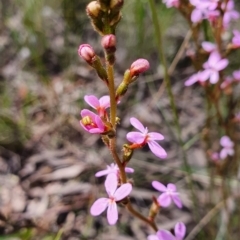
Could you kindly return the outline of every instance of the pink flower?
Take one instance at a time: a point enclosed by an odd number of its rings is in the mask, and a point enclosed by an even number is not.
[[[106,175],[108,175],[114,173],[118,178],[119,174],[119,169],[117,165],[118,164],[111,163],[113,164],[107,165],[107,169],[103,170],[100,171],[95,174],[96,177],[100,177]],[[133,168],[125,167],[125,172],[132,173],[134,172],[134,169]]]
[[[118,213],[117,206],[116,202],[121,200],[128,196],[132,190],[132,184],[128,183],[122,185],[117,189],[118,182],[116,176],[113,174],[109,174],[106,179],[105,183],[105,187],[106,191],[108,194],[108,198],[100,198],[94,202],[90,210],[91,215],[96,216],[100,215],[107,207],[107,217],[109,225],[113,225],[117,222],[118,218]]]
[[[98,113],[100,117],[105,116],[106,114],[106,109],[110,107],[110,97],[108,96],[104,96],[99,99],[97,99],[97,97],[93,95],[85,95],[84,99],[85,101],[86,102],[92,107],[97,110]]]
[[[163,0],[163,3],[166,4],[167,8],[175,7],[178,8],[180,4],[179,0]]]
[[[240,31],[236,30],[233,30],[233,34],[234,34],[232,41],[233,47],[235,48],[239,48],[240,46]]]
[[[228,156],[233,156],[234,154],[234,144],[230,139],[228,136],[225,136],[221,137],[220,141],[220,145],[223,147],[221,151],[220,152],[220,157],[221,159],[225,159]]]
[[[231,20],[235,20],[239,18],[239,12],[238,12],[233,8],[235,8],[234,3],[234,1],[233,0],[229,0],[226,6],[225,2],[223,2],[221,7],[224,12],[225,10],[223,18],[223,26],[226,28],[230,27],[229,26],[229,22],[230,24]]]
[[[139,59],[135,61],[134,61],[130,67],[130,74],[132,77],[137,76],[142,73],[149,69],[149,62],[145,59]]]
[[[149,147],[153,154],[160,158],[165,158],[167,157],[167,153],[166,152],[156,141],[157,140],[162,140],[165,138],[160,133],[154,132],[148,132],[148,129],[144,127],[142,123],[137,119],[133,117],[131,118],[130,119],[131,125],[133,126],[141,132],[129,132],[126,137],[127,137],[128,141],[129,141],[134,144],[131,146],[129,146],[133,149],[137,148],[142,147],[146,144],[148,144]]]
[[[182,203],[179,197],[179,192],[178,194],[177,189],[175,185],[171,183],[167,184],[167,187],[166,187],[161,183],[157,181],[153,181],[152,184],[153,187],[157,190],[161,192],[163,192],[158,198],[158,202],[160,206],[164,207],[168,207],[171,203],[172,199],[175,204],[176,204],[178,208],[182,208]]]
[[[80,120],[80,125],[87,131],[91,133],[104,133],[106,129],[105,130],[105,126],[103,122],[99,116],[89,110],[85,109],[83,109],[80,114],[81,114],[82,118],[82,120]]]
[[[79,56],[81,56],[84,60],[90,64],[91,64],[93,60],[94,60],[96,55],[92,47],[88,44],[83,44],[79,46],[78,52]]]
[[[220,71],[226,68],[228,64],[229,63],[227,59],[221,59],[221,57],[219,53],[214,51],[210,55],[208,61],[203,64],[203,66],[205,70],[203,70],[200,77],[201,79],[201,81],[207,81],[205,80],[209,79],[210,83],[214,84],[218,82],[219,78],[219,71]]]
[[[183,240],[184,237],[186,233],[186,227],[184,223],[180,222],[178,222],[175,226],[174,230],[175,236],[170,232],[166,230],[160,230],[155,234],[157,235],[152,235],[148,236],[147,240]]]

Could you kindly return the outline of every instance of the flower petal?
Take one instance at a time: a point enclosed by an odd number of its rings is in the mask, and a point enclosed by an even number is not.
[[[121,185],[116,191],[114,194],[115,200],[118,201],[124,198],[129,195],[132,190],[132,185],[130,183],[126,183],[126,184]]]
[[[105,182],[105,187],[107,194],[108,192],[109,197],[112,197],[114,194],[117,188],[118,180],[117,175],[115,173],[111,173],[107,175]]]
[[[153,181],[152,184],[153,188],[154,188],[159,191],[162,192],[166,192],[167,190],[167,188],[161,183],[157,181]]]
[[[220,71],[226,68],[229,63],[230,62],[226,59],[221,59],[217,64],[215,67],[216,70]]]
[[[211,75],[210,76],[210,80],[209,78],[210,83],[214,84],[218,82],[219,78],[219,72],[215,71],[212,71]]]
[[[90,209],[90,211],[91,215],[96,216],[100,215],[107,207],[109,199],[107,198],[99,198],[101,199],[97,199],[93,204]]]
[[[164,207],[168,207],[171,203],[171,198],[168,193],[162,193],[158,198],[158,202],[160,205],[160,206]]]
[[[144,133],[145,131],[145,129],[142,123],[136,118],[132,117],[131,119],[130,117],[130,122],[132,126],[133,126],[141,132]]]
[[[110,169],[106,169],[104,170],[98,171],[95,175],[95,177],[100,177],[106,175],[108,175],[110,173]]]
[[[95,109],[97,109],[99,106],[99,101],[96,96],[92,95],[86,95],[84,98],[85,102],[89,104],[87,105],[89,105]]]
[[[110,107],[110,96],[107,95],[102,97],[99,99],[100,106],[104,108],[105,109]]]
[[[175,194],[171,194],[172,199],[174,203],[175,203],[178,208],[182,208],[182,202],[181,201],[178,193],[173,193]]]
[[[135,170],[134,169],[129,167],[125,167],[125,172],[129,173],[133,173]]]
[[[159,237],[156,235],[149,235],[147,238],[147,240],[159,240]]]
[[[167,157],[167,153],[166,152],[157,142],[153,141],[148,141],[148,145],[153,154],[160,158],[164,158],[163,159]]]
[[[165,137],[161,134],[156,132],[151,132],[147,134],[150,138],[152,140],[163,140],[164,138]]]
[[[175,235],[178,240],[182,240],[184,237],[186,233],[186,227],[184,223],[182,222],[178,222],[175,226],[174,231]]]
[[[114,201],[112,202],[108,205],[107,214],[108,223],[111,225],[113,225],[117,222],[118,218],[118,214],[117,205]]]
[[[220,159],[225,159],[227,156],[227,151],[224,147],[220,152],[219,157],[220,155]]]
[[[175,238],[169,231],[165,230],[159,230],[157,233],[157,235],[159,239],[160,240],[177,240]]]
[[[144,142],[145,138],[145,137],[142,133],[136,132],[129,132],[126,136],[127,140],[132,143],[136,143],[140,144]]]
[[[170,183],[168,184],[167,185],[167,189],[171,191],[175,192],[177,189],[175,184]]]

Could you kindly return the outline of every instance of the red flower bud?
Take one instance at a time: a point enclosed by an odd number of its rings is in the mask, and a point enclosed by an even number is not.
[[[116,39],[115,35],[111,34],[110,34],[103,36],[101,43],[102,47],[105,49],[115,49],[116,45]]]
[[[86,62],[91,63],[92,63],[92,62],[96,55],[92,47],[88,44],[83,44],[79,46],[78,52],[79,56],[81,56]]]
[[[130,73],[131,77],[136,76],[137,76],[142,73],[146,71],[147,69],[148,71],[149,66],[149,62],[145,59],[139,59],[134,62],[132,64],[130,68]]]

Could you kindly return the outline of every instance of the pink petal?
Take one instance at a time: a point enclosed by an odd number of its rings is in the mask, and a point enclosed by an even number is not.
[[[117,188],[118,183],[118,179],[116,174],[115,173],[111,173],[107,175],[105,182],[105,187],[107,194],[108,192],[109,197],[112,197],[114,194]]]
[[[148,135],[149,136],[151,140],[163,140],[164,138],[165,137],[161,134],[156,132],[152,132],[148,133]]]
[[[104,108],[105,109],[110,107],[110,96],[107,95],[102,97],[99,99],[100,106]]]
[[[125,167],[125,172],[129,173],[133,173],[134,171],[134,169],[133,168]]]
[[[184,237],[186,233],[186,227],[184,223],[182,222],[178,222],[175,226],[174,231],[175,235],[178,240],[182,240]]]
[[[153,187],[157,190],[161,192],[166,192],[167,190],[167,188],[161,183],[157,181],[153,181],[152,184]]]
[[[195,74],[191,76],[190,77],[189,79],[185,81],[185,86],[189,86],[199,81],[199,79],[197,74]]]
[[[219,53],[217,52],[212,52],[209,57],[208,62],[208,63],[211,68],[215,68],[217,63],[220,61],[221,57]]]
[[[211,70],[207,69],[203,70],[200,74],[199,72],[199,80],[201,81],[205,81],[209,79],[207,78],[209,78],[211,74]]]
[[[182,202],[181,201],[178,193],[170,195],[172,196],[173,203],[174,202],[178,208],[182,208]]]
[[[219,61],[215,67],[216,70],[220,71],[226,68],[229,63],[229,61],[227,59],[223,59]]]
[[[117,221],[118,219],[118,215],[117,204],[115,202],[111,202],[108,206],[107,212],[107,216],[108,222],[110,225],[114,225]]]
[[[157,235],[159,239],[160,240],[176,240],[174,236],[168,231],[164,230],[159,230],[157,233]]]
[[[84,98],[85,102],[89,104],[89,105],[95,109],[99,107],[99,101],[96,96],[92,95],[86,95]]]
[[[145,137],[142,133],[136,132],[130,132],[126,135],[126,139],[127,138],[129,142],[133,143],[137,143],[140,144],[144,142],[145,138]]]
[[[234,149],[227,149],[227,154],[231,156],[233,156],[235,152]]]
[[[216,71],[212,71],[212,73],[211,73],[209,81],[213,84],[217,83],[219,79],[219,73]]]
[[[97,115],[91,111],[87,109],[83,109],[80,113],[82,118],[87,117],[85,116],[89,116],[91,119],[95,119],[95,115],[96,117]]]
[[[106,175],[108,175],[110,173],[110,169],[105,169],[107,170],[102,170],[96,173],[95,175],[96,177],[100,177]]]
[[[148,145],[153,154],[160,158],[164,158],[163,159],[167,157],[167,153],[166,152],[157,142],[153,141],[148,141]]]
[[[133,126],[141,132],[144,133],[145,131],[145,129],[142,123],[137,119],[133,117],[131,119],[130,117],[130,122],[132,125]]]
[[[220,156],[221,159],[225,159],[227,156],[227,152],[225,148],[223,148],[220,152],[219,156]]]
[[[210,42],[204,41],[203,43],[202,41],[202,46],[205,51],[207,52],[211,52],[215,50],[216,49],[216,45],[215,44]]]
[[[107,207],[109,199],[107,198],[101,198],[97,200],[96,200],[91,207],[90,211],[91,215],[96,216],[100,215]]]
[[[126,183],[126,184],[121,185],[116,191],[114,195],[116,201],[118,201],[124,198],[129,195],[132,190],[132,185],[130,183]]]
[[[156,235],[149,235],[147,238],[147,240],[159,240],[159,237]]]
[[[194,23],[200,22],[202,19],[202,11],[201,11],[198,9],[194,9],[191,14],[191,21]]]
[[[220,142],[221,146],[226,147],[232,147],[235,145],[233,143],[228,136],[223,136],[222,138],[221,136]]]
[[[168,193],[163,193],[158,197],[158,201],[160,205],[160,206],[164,207],[168,207],[171,203],[171,198]]]
[[[176,185],[175,185],[171,183],[170,183],[168,184],[167,185],[167,189],[170,190],[174,192],[177,190]]]

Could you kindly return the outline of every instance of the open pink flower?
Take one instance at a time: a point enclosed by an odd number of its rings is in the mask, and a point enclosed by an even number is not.
[[[235,9],[235,5],[233,0],[230,0],[227,2],[227,6],[224,1],[221,6],[222,10],[226,12],[224,12],[223,21],[223,25],[226,29],[227,28],[229,27],[229,23],[233,20],[235,20],[239,18],[240,14]]]
[[[104,96],[98,99],[96,96],[92,95],[85,95],[84,99],[85,101],[86,102],[92,107],[97,110],[98,113],[100,117],[104,116],[106,113],[106,109],[110,107],[110,97],[108,96]]]
[[[222,137],[221,137],[220,141],[220,145],[223,147],[221,151],[220,152],[220,157],[221,159],[225,159],[228,156],[233,156],[234,154],[234,144],[228,136],[224,136]]]
[[[226,68],[229,62],[227,59],[222,59],[219,53],[215,51],[210,54],[208,61],[203,64],[204,69],[201,73],[201,75],[200,77],[202,81],[205,81],[209,79],[210,83],[214,84],[218,82],[219,78],[219,71],[220,71]]]
[[[100,171],[95,174],[96,177],[100,177],[106,175],[108,175],[114,173],[118,178],[119,174],[119,169],[117,165],[118,164],[111,163],[113,164],[107,165],[107,169],[103,170]],[[134,171],[134,169],[133,168],[125,167],[125,172],[129,173],[133,173]]]
[[[157,181],[153,181],[152,184],[153,187],[157,190],[161,192],[163,192],[158,198],[158,202],[160,206],[164,207],[168,207],[171,203],[172,199],[175,204],[176,204],[178,208],[182,208],[182,203],[179,197],[179,192],[178,194],[177,189],[175,185],[171,183],[167,184],[167,187],[166,187],[161,183]]]
[[[142,147],[146,144],[148,144],[149,147],[153,154],[160,158],[165,158],[167,157],[167,153],[166,152],[156,141],[157,140],[163,140],[164,138],[162,134],[155,132],[148,132],[148,129],[144,127],[142,123],[137,119],[133,117],[129,119],[132,125],[133,126],[141,132],[129,132],[126,137],[132,144],[133,142],[132,149]]]
[[[169,231],[165,230],[160,230],[155,234],[157,235],[152,235],[148,236],[147,240],[183,240],[184,237],[186,233],[186,227],[184,223],[180,222],[178,222],[175,226],[174,230],[175,236]]]
[[[107,217],[109,225],[113,225],[117,222],[118,218],[118,213],[117,206],[116,202],[121,200],[129,195],[132,190],[132,184],[128,183],[122,185],[117,189],[118,182],[116,176],[113,174],[109,174],[106,179],[105,183],[105,187],[106,191],[108,194],[108,198],[100,198],[94,202],[90,210],[91,215],[96,216],[100,215],[107,207]]]
[[[96,114],[87,109],[83,109],[80,114],[81,114],[82,118],[82,120],[80,120],[80,125],[87,131],[91,133],[104,133],[106,129],[104,124],[100,117]]]

